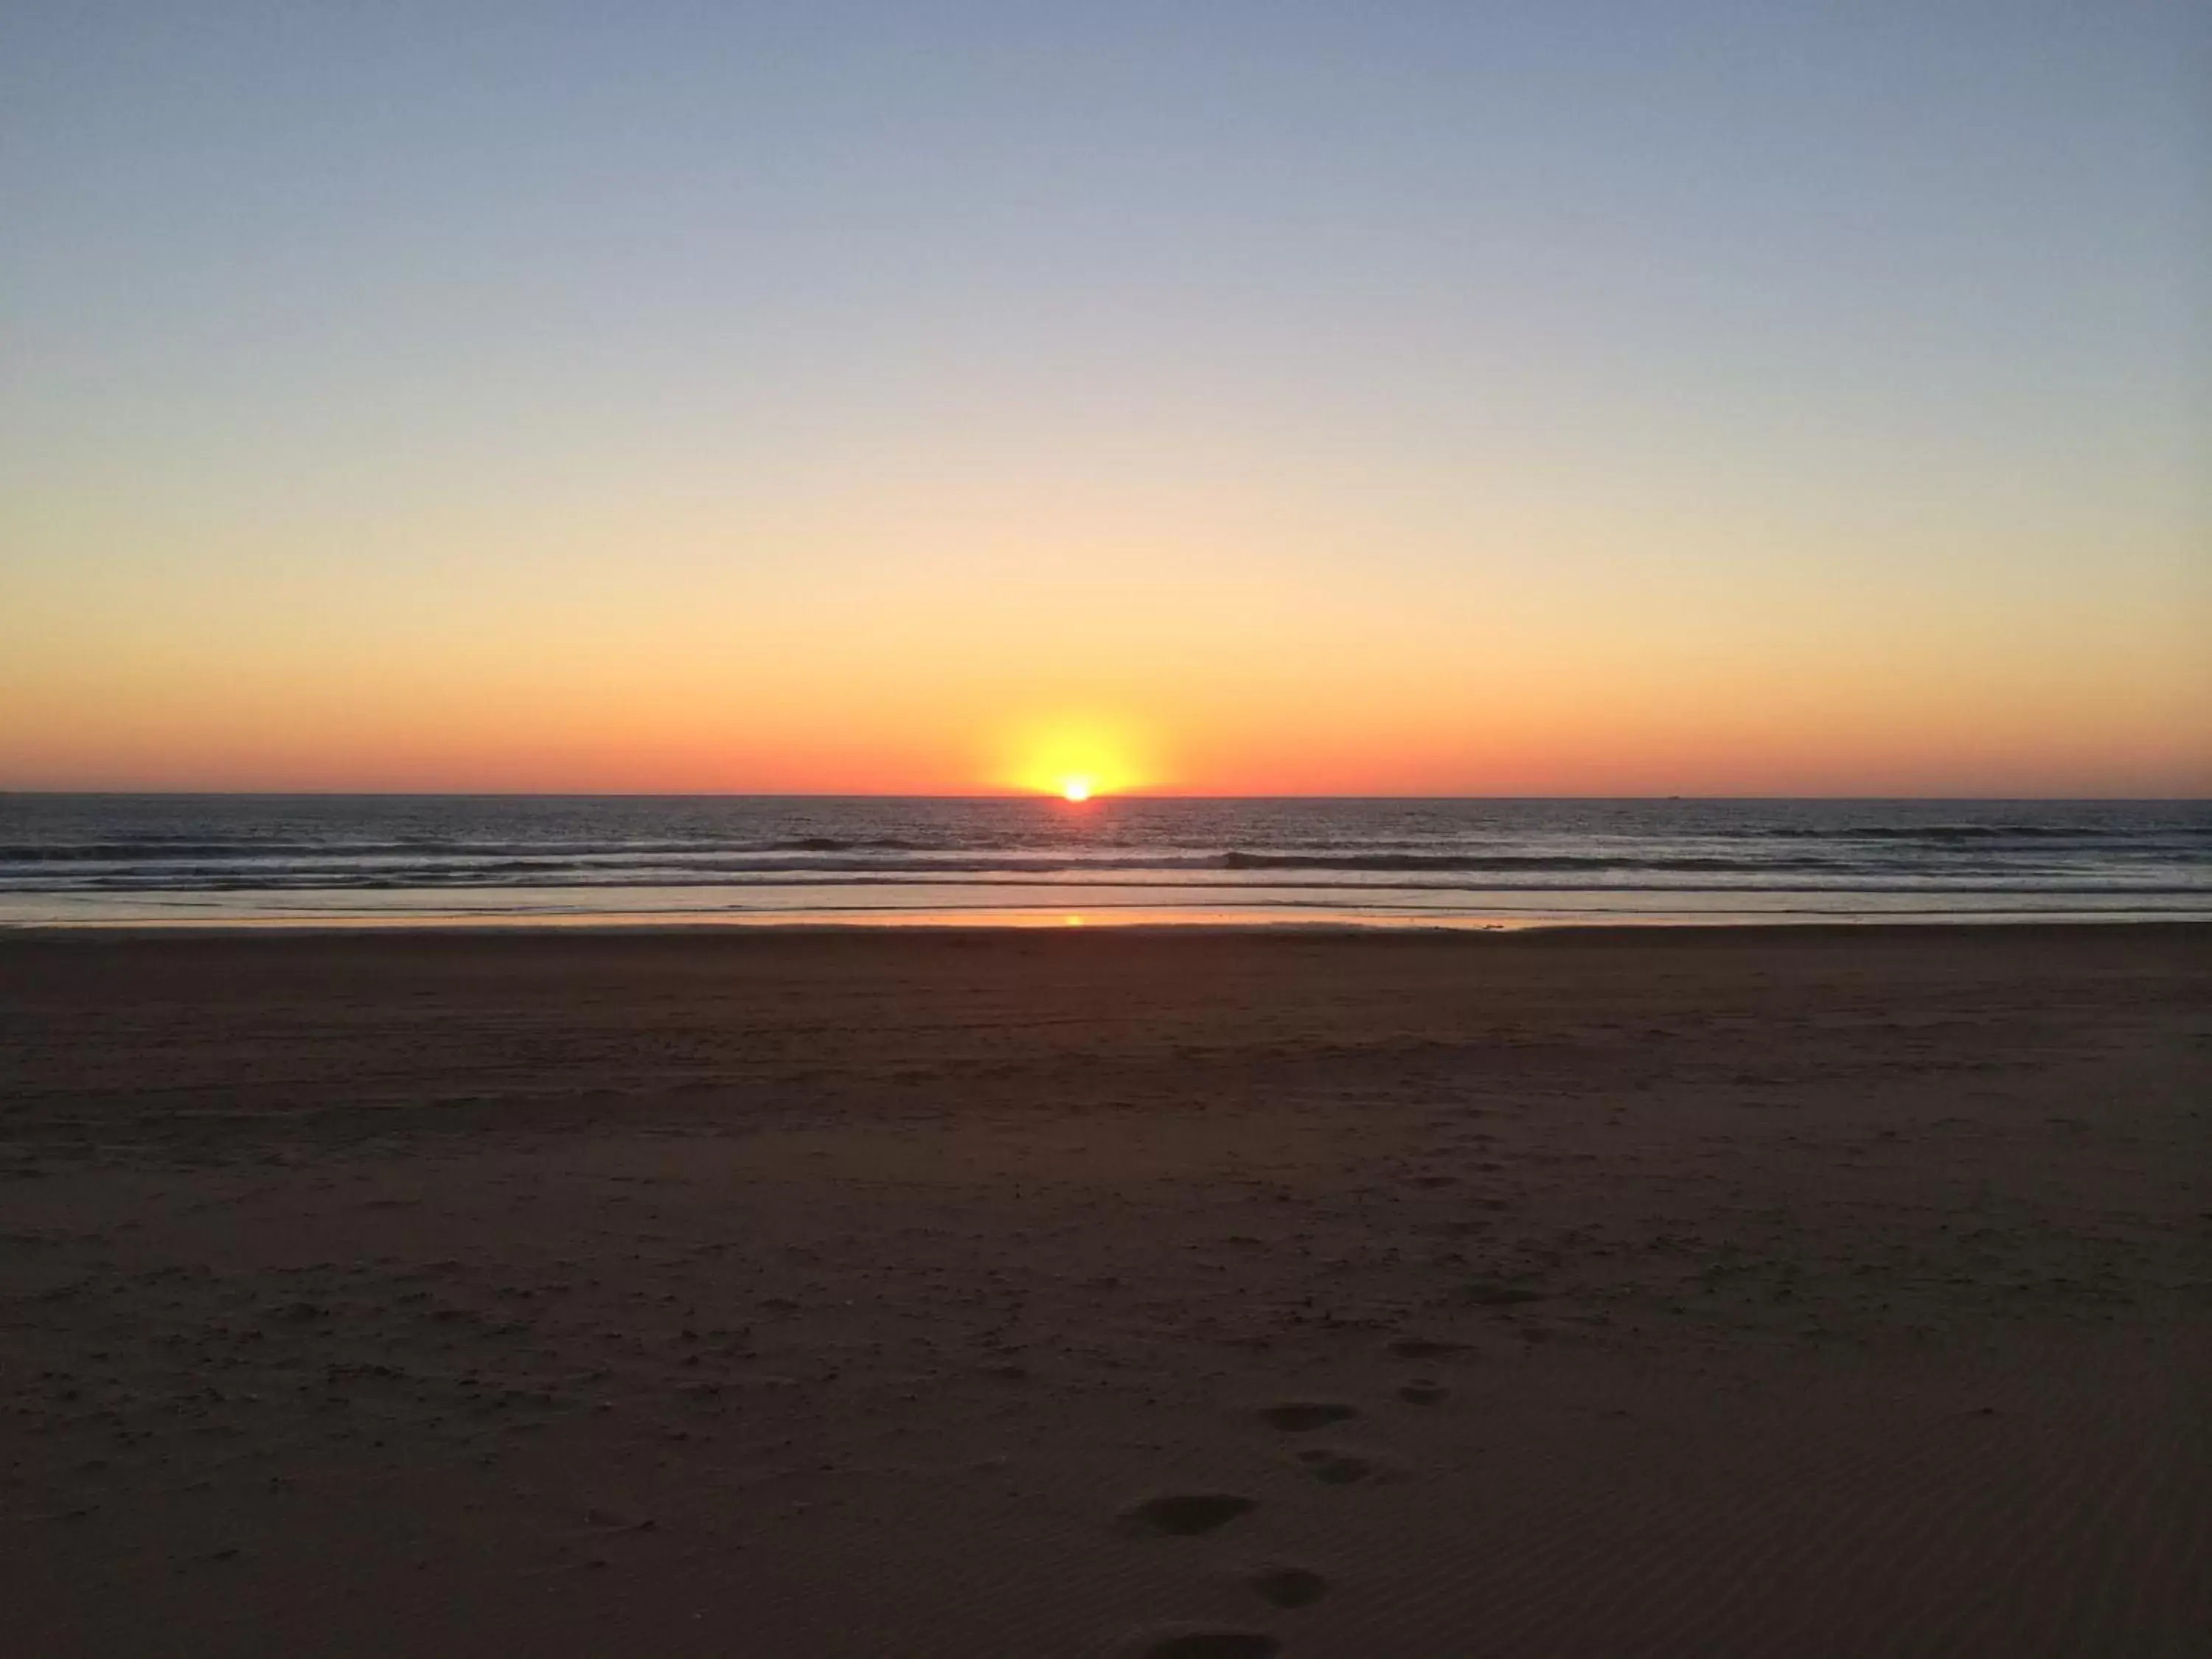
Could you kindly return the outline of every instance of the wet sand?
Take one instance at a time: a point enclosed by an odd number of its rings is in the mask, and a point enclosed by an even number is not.
[[[719,1655],[2200,1654],[2212,1645],[2212,932],[2198,927],[1357,936],[1109,933],[13,937],[0,944],[0,1644],[22,1654]]]

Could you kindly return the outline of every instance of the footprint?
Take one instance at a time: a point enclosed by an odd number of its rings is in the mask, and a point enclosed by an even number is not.
[[[1273,1428],[1291,1432],[1309,1431],[1351,1419],[1358,1414],[1353,1407],[1334,1402],[1287,1402],[1263,1408],[1259,1415]]]
[[[1214,1492],[1164,1495],[1147,1499],[1124,1511],[1120,1519],[1121,1530],[1140,1535],[1167,1536],[1191,1536],[1210,1533],[1256,1507],[1255,1501],[1237,1494]]]
[[[1273,1659],[1282,1651],[1279,1639],[1261,1632],[1211,1629],[1188,1629],[1157,1635],[1132,1648],[1134,1659]]]
[[[1455,1341],[1414,1338],[1394,1340],[1389,1346],[1390,1352],[1399,1358],[1415,1360],[1446,1358],[1466,1352],[1470,1345]]]
[[[1377,1473],[1377,1466],[1370,1460],[1348,1453],[1316,1447],[1298,1453],[1299,1460],[1313,1477],[1328,1485],[1350,1485],[1364,1480]]]
[[[1449,1390],[1442,1385],[1430,1379],[1419,1378],[1408,1382],[1398,1389],[1399,1398],[1406,1402],[1419,1406],[1437,1405],[1448,1396]]]
[[[1287,1609],[1303,1608],[1317,1601],[1328,1592],[1328,1582],[1319,1573],[1300,1567],[1285,1566],[1266,1569],[1250,1578],[1250,1587],[1262,1598],[1277,1607]]]

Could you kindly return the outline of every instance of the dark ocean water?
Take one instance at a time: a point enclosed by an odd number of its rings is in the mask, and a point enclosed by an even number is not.
[[[2212,916],[2212,802],[2081,802],[1115,799],[1075,805],[1043,799],[124,796],[0,794],[0,925],[64,922],[462,921],[1360,921],[1387,923],[1638,920],[1939,919]]]

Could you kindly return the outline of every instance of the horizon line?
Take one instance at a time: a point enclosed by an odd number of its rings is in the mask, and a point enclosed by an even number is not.
[[[1683,792],[1660,793],[1444,793],[1385,792],[1214,793],[1137,789],[1099,793],[1083,803],[1067,803],[1057,792],[1019,789],[943,793],[704,790],[489,790],[365,788],[84,788],[0,786],[0,800],[15,797],[72,798],[411,799],[536,799],[941,801],[1032,800],[1089,807],[1116,800],[1259,801],[1349,801],[1832,802],[1839,801],[2012,804],[2069,802],[2081,804],[2212,804],[2212,793],[2174,795],[1820,793],[1737,793]]]

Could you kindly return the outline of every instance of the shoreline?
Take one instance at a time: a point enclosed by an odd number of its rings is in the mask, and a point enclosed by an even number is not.
[[[659,936],[1023,937],[1079,933],[1149,938],[1301,936],[1337,938],[1648,934],[1936,933],[2054,932],[2067,934],[2107,930],[2197,930],[2212,935],[2212,916],[2197,911],[2171,915],[2035,912],[1928,915],[1771,915],[1721,921],[1692,915],[1607,916],[1601,919],[1469,917],[1463,919],[1117,920],[1092,911],[1075,916],[1046,912],[1020,921],[933,917],[867,920],[784,919],[772,915],[643,921],[623,916],[477,918],[419,917],[201,919],[0,922],[0,942],[70,939],[441,937],[472,938],[540,934],[566,938]]]

